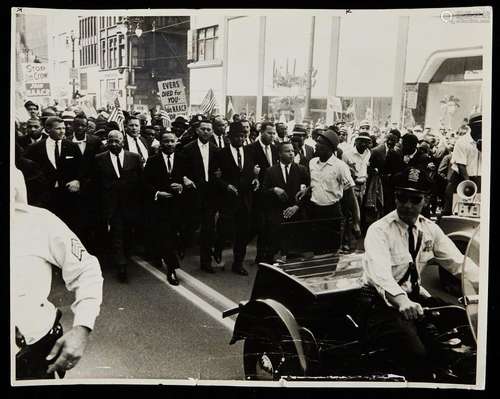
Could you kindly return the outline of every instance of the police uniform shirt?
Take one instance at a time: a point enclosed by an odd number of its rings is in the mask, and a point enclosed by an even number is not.
[[[312,187],[311,201],[315,204],[321,206],[326,206],[336,204],[343,196],[343,192],[355,185],[350,172],[349,168],[346,163],[340,160],[333,154],[326,162],[322,163],[318,157],[312,158],[309,163],[309,167],[311,179],[311,189]]]
[[[458,166],[455,164],[460,164],[465,165],[469,176],[481,176],[481,152],[477,149],[476,144],[469,132],[467,133],[456,141],[452,155],[452,169],[458,173]]]
[[[52,265],[62,268],[62,276],[68,290],[75,292],[75,299],[71,307],[74,314],[73,326],[81,325],[93,329],[95,320],[99,312],[102,299],[102,288],[103,280],[98,260],[87,252],[75,234],[55,215],[44,209],[16,203],[12,227],[12,261],[11,265],[12,287],[12,311],[13,321],[29,345],[34,343],[46,335],[53,325],[56,315],[56,308],[47,299],[51,289]]]
[[[398,283],[408,270],[409,264],[412,260],[408,247],[408,225],[399,218],[396,209],[371,225],[368,229],[364,243],[365,250],[363,266],[364,270],[363,279],[365,284],[375,287],[379,293],[385,300],[387,304],[391,306],[386,298],[386,293],[394,296],[411,292],[411,283],[408,278],[400,287]],[[417,244],[419,231],[422,235],[421,244],[416,257],[416,265],[419,275],[427,262],[433,259],[455,276],[461,272],[464,257],[455,245],[436,224],[420,214],[413,230],[415,246]],[[471,281],[477,281],[477,265],[468,262],[467,271]],[[431,296],[422,286],[419,292],[425,296]]]
[[[141,154],[144,160],[144,162],[146,162],[148,158],[148,151],[142,141],[138,136],[137,139],[137,144],[136,146],[136,142],[133,137],[128,134],[126,134],[126,139],[128,143],[128,147],[130,152],[133,152],[137,154]],[[137,146],[139,146],[141,152],[139,153]]]
[[[360,178],[365,177],[365,179],[368,175],[367,171],[369,163],[371,152],[367,148],[361,155],[355,147],[351,147],[343,152],[342,156],[342,160],[350,166],[352,165],[353,169],[354,169],[356,178]]]

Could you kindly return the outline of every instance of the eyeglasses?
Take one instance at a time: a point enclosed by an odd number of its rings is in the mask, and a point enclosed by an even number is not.
[[[409,200],[412,204],[416,205],[420,204],[423,200],[425,196],[414,195],[410,195],[403,193],[396,193],[396,198],[398,202],[403,203],[403,204],[408,202]]]

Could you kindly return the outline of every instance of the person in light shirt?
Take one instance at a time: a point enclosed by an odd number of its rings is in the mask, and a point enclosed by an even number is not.
[[[360,315],[365,322],[365,333],[369,346],[388,348],[391,356],[410,380],[422,380],[428,378],[426,371],[431,360],[429,351],[426,345],[429,331],[426,325],[419,322],[424,313],[423,307],[443,306],[444,301],[431,297],[428,291],[422,286],[421,273],[431,259],[435,259],[437,263],[456,276],[461,273],[464,257],[448,236],[442,231],[438,225],[421,215],[422,210],[428,201],[432,183],[425,171],[411,167],[393,176],[393,183],[396,195],[396,209],[371,225],[368,229],[365,240],[364,272],[363,276],[369,301],[365,305],[364,314]],[[469,263],[466,270],[470,281],[477,283],[478,269],[475,264]]]
[[[54,379],[56,371],[61,378],[69,370],[76,366],[82,356],[100,310],[103,280],[98,259],[88,253],[76,235],[56,216],[46,209],[29,206],[26,202],[24,178],[18,170],[14,180],[15,199],[11,236],[12,260],[11,266],[12,286],[11,316],[16,332],[16,344],[19,349],[16,355],[16,380]],[[48,299],[51,290],[52,266],[62,268],[62,276],[66,284],[67,289],[75,293],[75,299],[71,307],[74,314],[73,327],[64,333],[60,322],[61,312]]]

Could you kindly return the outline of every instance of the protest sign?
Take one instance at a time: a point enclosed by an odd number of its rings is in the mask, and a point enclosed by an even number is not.
[[[173,120],[179,115],[186,116],[188,111],[188,107],[186,99],[185,90],[182,79],[172,79],[158,82],[159,94],[162,104],[170,119]]]

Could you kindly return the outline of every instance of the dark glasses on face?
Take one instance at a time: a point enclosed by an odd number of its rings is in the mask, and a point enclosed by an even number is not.
[[[424,196],[416,195],[410,195],[403,193],[396,193],[396,198],[398,202],[405,203],[409,201],[413,204],[416,205],[422,202],[424,198]]]

